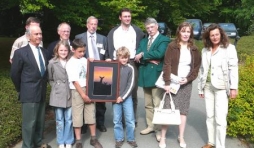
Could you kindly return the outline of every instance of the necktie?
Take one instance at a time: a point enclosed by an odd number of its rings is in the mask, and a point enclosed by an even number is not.
[[[149,51],[150,48],[152,43],[153,37],[150,37],[149,42],[148,40],[147,50]]]
[[[97,47],[96,48],[96,43],[93,35],[89,36],[91,37],[92,48],[93,54],[93,58],[96,60],[100,60],[100,59]]]
[[[39,61],[40,67],[41,69],[40,70],[41,76],[43,76],[45,72],[45,69],[43,61],[42,56],[40,52],[40,48],[38,47],[37,46],[38,51]]]

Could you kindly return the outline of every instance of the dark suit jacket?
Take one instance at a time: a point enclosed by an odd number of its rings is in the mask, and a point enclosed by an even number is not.
[[[100,60],[104,60],[108,58],[109,58],[108,50],[107,45],[107,38],[104,36],[100,34],[96,33],[96,44],[102,44],[102,47],[98,47],[97,45],[98,52],[100,56]],[[79,34],[75,36],[75,39],[81,39],[86,45],[85,57],[88,58],[89,58],[88,47],[88,45],[87,32],[86,32]],[[103,54],[99,51],[104,50],[105,50],[105,54]]]
[[[50,43],[47,48],[47,57],[48,61],[54,57],[54,49],[56,45],[60,40],[56,40],[56,41]]]
[[[47,70],[45,71],[44,76],[41,76],[40,71],[30,45],[28,44],[27,46],[23,47],[18,50],[15,51],[13,59],[13,62],[11,66],[11,78],[15,86],[17,92],[19,92],[19,98],[22,103],[33,103],[38,102],[45,101],[46,96],[47,80]],[[46,56],[45,49],[40,48],[42,49],[42,51],[45,63],[46,68],[48,63]]]

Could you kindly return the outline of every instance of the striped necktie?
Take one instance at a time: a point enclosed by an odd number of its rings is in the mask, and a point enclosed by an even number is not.
[[[40,66],[40,70],[41,76],[43,76],[45,72],[45,68],[42,57],[40,50],[39,46],[38,48],[37,46],[38,51],[39,61]]]

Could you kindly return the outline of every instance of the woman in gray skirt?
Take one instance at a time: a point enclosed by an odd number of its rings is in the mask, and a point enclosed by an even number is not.
[[[172,94],[173,99],[176,107],[180,110],[181,118],[181,123],[179,126],[179,133],[178,140],[180,147],[185,148],[186,144],[184,140],[184,133],[187,117],[186,117],[188,113],[189,109],[191,92],[192,88],[192,82],[198,75],[199,68],[201,63],[201,57],[199,52],[197,48],[194,44],[193,34],[193,30],[192,25],[186,22],[182,22],[178,27],[176,33],[176,39],[168,45],[164,60],[163,74],[163,78],[165,82],[165,88],[164,88],[167,93],[170,93],[170,75],[171,73],[181,78],[179,82],[181,86],[177,94],[176,95]],[[165,148],[166,146],[165,136],[167,131],[168,125],[162,125],[161,133],[161,137],[159,145],[160,148]]]

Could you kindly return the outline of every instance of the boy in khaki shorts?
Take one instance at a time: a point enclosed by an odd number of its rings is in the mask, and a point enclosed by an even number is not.
[[[85,94],[86,90],[86,80],[87,64],[87,60],[84,56],[85,51],[85,47],[86,45],[79,39],[75,39],[72,43],[73,55],[69,60],[66,65],[66,70],[68,75],[70,90],[71,88],[72,98],[72,109],[73,125],[76,138],[76,148],[83,148],[81,140],[81,128],[84,123],[83,124],[83,119],[85,119],[85,124],[88,124],[90,129],[91,138],[90,143],[95,148],[103,148],[102,146],[96,138],[96,129],[95,108],[95,103],[91,101],[87,95]]]

